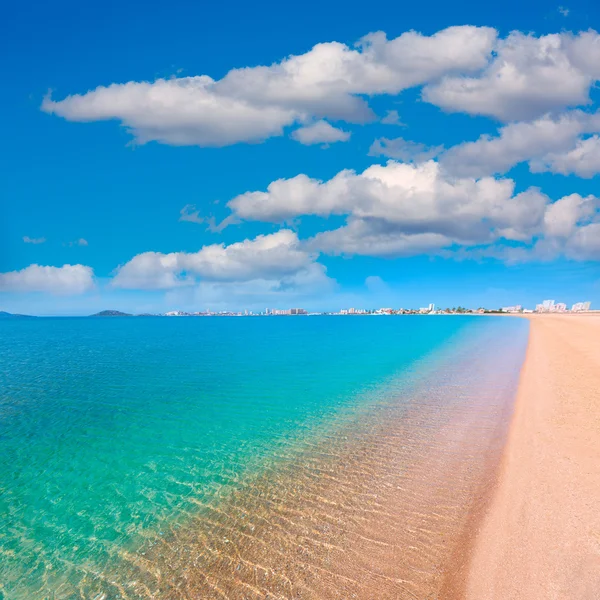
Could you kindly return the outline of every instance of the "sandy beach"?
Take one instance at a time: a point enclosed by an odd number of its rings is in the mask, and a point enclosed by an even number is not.
[[[469,600],[508,600],[512,599],[543,600],[597,600],[600,596],[600,316],[543,315],[530,317],[530,339],[504,455],[498,474],[497,486],[476,534],[463,594]]]

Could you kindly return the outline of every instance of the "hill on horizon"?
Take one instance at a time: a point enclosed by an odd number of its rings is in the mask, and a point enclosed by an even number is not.
[[[35,318],[31,315],[15,314],[4,311],[0,311],[0,318]]]

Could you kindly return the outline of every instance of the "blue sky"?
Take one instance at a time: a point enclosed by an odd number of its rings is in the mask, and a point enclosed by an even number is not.
[[[314,309],[381,306],[534,304],[545,298],[600,303],[600,188],[600,116],[596,115],[600,74],[600,10],[591,2],[428,3],[380,3],[373,7],[345,2],[259,3],[22,3],[10,7],[0,37],[3,56],[10,56],[0,114],[4,134],[0,250],[0,310],[41,314],[86,314],[107,308],[137,312],[302,306]]]

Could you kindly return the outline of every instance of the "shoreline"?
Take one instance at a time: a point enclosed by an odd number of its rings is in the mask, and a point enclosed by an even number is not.
[[[450,587],[446,597],[470,600],[549,600],[597,599],[600,592],[600,316],[591,314],[582,319],[567,315],[528,315],[530,336],[502,458],[483,509],[466,533],[465,567]]]
[[[454,346],[410,393],[410,402],[397,403],[392,396],[356,423],[352,423],[299,451],[266,466],[265,472],[240,483],[240,487],[215,504],[202,503],[182,521],[176,523],[140,551],[128,553],[119,565],[119,581],[133,581],[132,597],[207,598],[240,598],[243,592],[254,598],[281,598],[383,600],[410,600],[442,597],[447,570],[453,566],[453,550],[470,520],[470,507],[501,455],[526,343],[526,332],[522,330],[521,349],[516,355],[513,335],[479,332]],[[487,351],[496,342],[494,353]]]
[[[462,536],[472,498],[477,496],[482,481],[487,481],[488,465],[501,455],[509,409],[508,392],[513,399],[526,342],[517,361],[512,340],[506,340],[501,354],[509,353],[500,370],[497,357],[481,351],[495,338],[490,336],[465,343],[458,357],[454,351],[411,393],[412,401],[404,407],[393,401],[378,408],[364,428],[346,430],[294,457],[244,485],[241,491],[207,513],[203,511],[142,554],[161,575],[162,582],[153,582],[146,571],[130,576],[163,596],[213,598],[212,583],[232,598],[250,584],[256,597],[307,598],[334,600],[345,598],[391,600],[439,597],[457,537]],[[480,386],[469,374],[469,366],[486,374]],[[202,572],[192,573],[189,565],[203,565]],[[438,400],[449,389],[453,390],[444,402]],[[174,589],[181,584],[186,593],[181,596]],[[185,582],[175,584],[181,577],[186,572]]]

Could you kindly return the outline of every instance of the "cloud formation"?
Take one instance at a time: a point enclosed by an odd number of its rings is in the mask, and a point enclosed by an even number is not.
[[[600,130],[600,113],[588,113],[578,110],[574,110],[555,117],[547,115],[531,122],[519,122],[509,124],[499,129],[499,135],[495,137],[484,135],[474,142],[466,142],[453,147],[440,157],[441,163],[448,171],[457,176],[465,176],[478,177],[506,172],[520,162],[529,162],[532,172],[550,171],[565,174],[575,173],[584,177],[590,177],[598,172],[598,163],[596,141],[583,140],[580,136]]]
[[[351,133],[334,127],[325,120],[320,120],[312,124],[295,130],[291,135],[292,138],[304,145],[324,144],[328,144],[336,142],[344,142],[350,140]]]
[[[583,178],[590,178],[600,173],[600,136],[595,135],[585,138],[581,138],[576,141],[572,148],[564,151],[549,152],[535,160],[531,161],[530,165],[533,172],[542,172],[547,171],[567,175],[574,174]]]
[[[423,99],[446,110],[493,117],[503,121],[528,120],[536,118],[546,113],[589,103],[589,94],[592,84],[600,78],[600,37],[594,30],[575,34],[567,33],[554,34],[538,37],[513,31],[506,39],[497,41],[494,57],[482,72],[474,76],[446,76],[439,82],[426,86],[423,91]]]
[[[85,293],[94,287],[94,277],[92,268],[79,264],[74,265],[66,264],[61,267],[47,266],[33,264],[19,271],[0,273],[0,292],[44,292],[62,295],[72,295]]]
[[[304,54],[289,57],[271,65],[232,69],[220,81],[204,75],[100,86],[86,93],[70,95],[61,100],[44,99],[41,109],[73,121],[118,120],[131,131],[139,144],[154,141],[175,145],[223,146],[240,142],[255,142],[283,134],[285,127],[327,118],[354,123],[373,121],[375,117],[367,98],[377,95],[396,95],[406,89],[423,86],[422,99],[449,111],[489,116],[503,121],[530,120],[561,109],[589,104],[590,87],[600,78],[600,36],[594,31],[552,34],[538,37],[517,32],[500,39],[496,30],[488,27],[453,26],[428,36],[410,30],[391,40],[382,32],[367,34],[353,48],[338,42],[320,43]],[[389,111],[381,123],[399,123],[397,111]],[[308,125],[292,137],[304,143],[302,131],[312,126]]]
[[[400,119],[399,113],[395,110],[388,110],[385,115],[380,122],[385,125],[393,125],[404,126]]]
[[[567,228],[569,240],[574,237],[582,226],[598,217],[598,200],[594,197],[583,198],[573,195],[553,204],[550,198],[533,187],[515,195],[515,182],[510,179],[455,177],[448,174],[437,162],[432,160],[419,164],[409,164],[390,161],[385,166],[375,165],[358,174],[353,171],[342,171],[328,181],[319,181],[302,174],[293,178],[273,181],[264,192],[248,192],[232,199],[228,204],[235,219],[280,222],[305,215],[325,216],[338,215],[346,217],[346,224],[340,228],[320,233],[307,242],[308,249],[334,254],[357,254],[375,256],[402,256],[432,252],[454,246],[477,246],[493,244],[499,240],[530,244],[540,237],[559,238],[560,227]],[[560,247],[568,247],[566,240]]]
[[[167,289],[196,284],[200,281],[212,283],[221,288],[228,283],[243,284],[254,281],[270,282],[267,287],[295,286],[303,282],[324,283],[328,281],[324,267],[316,262],[316,255],[302,247],[296,234],[292,230],[283,229],[272,234],[259,236],[252,240],[246,240],[228,245],[216,244],[205,246],[195,253],[176,252],[168,254],[148,252],[137,255],[118,269],[112,283],[116,287],[134,289]]]
[[[369,152],[369,156],[384,156],[388,158],[398,159],[404,162],[423,162],[433,158],[440,154],[444,148],[443,146],[429,147],[423,144],[414,142],[401,137],[393,139],[383,138],[376,139],[371,146]]]
[[[36,244],[41,244],[46,242],[46,238],[44,237],[36,238],[32,238],[28,236],[23,236],[23,239],[22,237],[24,243],[33,244],[38,245]]]
[[[497,35],[493,28],[461,26],[447,28],[427,37],[411,30],[390,41],[381,31],[360,39],[355,48],[336,42],[318,44],[304,54],[287,58],[273,65],[233,69],[220,81],[205,75],[100,86],[94,90],[55,101],[49,96],[44,99],[41,109],[72,121],[119,120],[133,133],[138,143],[153,141],[177,145],[223,146],[240,142],[254,142],[282,134],[284,127],[317,119],[328,118],[359,123],[376,118],[362,95],[396,94],[405,89],[429,82],[451,73],[471,73],[485,67]]]

